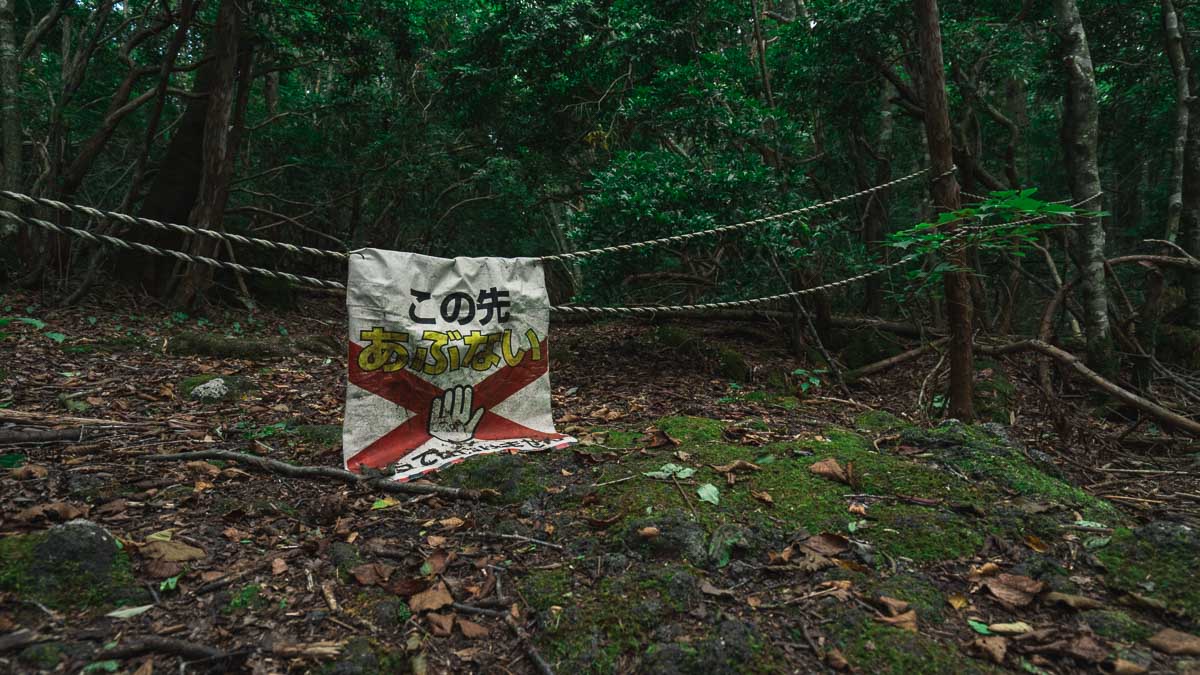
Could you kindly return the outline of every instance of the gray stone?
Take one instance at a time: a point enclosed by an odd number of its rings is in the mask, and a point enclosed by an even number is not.
[[[39,583],[51,587],[61,584],[64,570],[70,569],[73,583],[104,588],[111,584],[114,568],[120,549],[118,542],[106,529],[90,521],[77,519],[50,528],[44,540],[34,546],[31,573]]]
[[[641,519],[634,522],[629,526],[625,534],[625,540],[632,550],[645,552],[658,557],[683,558],[696,565],[704,566],[708,563],[707,539],[704,529],[698,524],[689,520],[681,514],[672,512],[652,519]],[[659,536],[649,539],[641,536],[638,531],[646,527],[656,527],[659,531]]]
[[[194,399],[204,401],[217,401],[225,399],[230,394],[230,389],[223,378],[215,378],[193,388],[190,395]]]

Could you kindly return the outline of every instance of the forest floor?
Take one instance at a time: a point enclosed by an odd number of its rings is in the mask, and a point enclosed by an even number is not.
[[[942,364],[934,353],[842,390],[828,380],[800,392],[813,366],[791,356],[771,324],[608,323],[554,326],[552,379],[556,424],[582,441],[567,451],[474,458],[429,477],[439,485],[491,490],[483,501],[375,493],[328,481],[287,478],[231,461],[150,461],[154,455],[218,449],[252,453],[300,465],[338,467],[345,370],[344,312],[334,298],[306,299],[304,312],[215,312],[201,320],[116,295],[81,309],[45,309],[34,295],[9,295],[0,302],[0,421],[0,520],[0,672],[487,672],[536,673],[535,655],[558,673],[925,672],[1200,672],[1200,529],[1200,446],[1142,425],[1090,416],[1087,392],[1075,389],[1050,406],[1036,393],[1029,360],[980,363],[983,410],[1013,424],[969,426],[937,420]],[[233,398],[213,404],[191,399],[190,390],[216,375],[232,385]],[[208,355],[197,333],[259,346],[235,357]]]

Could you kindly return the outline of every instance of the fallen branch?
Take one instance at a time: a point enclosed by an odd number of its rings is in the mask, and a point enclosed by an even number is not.
[[[504,616],[505,622],[517,637],[526,656],[534,665],[538,672],[542,675],[555,675],[552,669],[549,665],[541,656],[532,642],[528,634],[516,621],[510,614]]]
[[[999,346],[976,345],[981,353],[992,355],[998,355],[1030,350],[1034,350],[1057,361],[1070,368],[1095,387],[1157,420],[1164,426],[1182,431],[1194,436],[1200,437],[1200,424],[1194,421],[1169,410],[1156,403],[1131,392],[1106,379],[1088,367],[1076,356],[1041,340],[1032,339]]]
[[[60,441],[81,442],[84,437],[84,427],[75,427],[64,429],[0,429],[0,445],[27,443],[39,443]]]
[[[0,421],[24,423],[57,424],[69,424],[77,427],[82,425],[91,426],[135,426],[139,427],[156,426],[163,426],[163,423],[155,422],[129,422],[117,420],[85,418],[31,411],[25,411],[13,409],[0,409]]]
[[[846,373],[845,379],[849,382],[880,372],[899,364],[916,358],[944,344],[949,338],[942,338],[929,343],[925,344],[893,356],[861,367]]]
[[[227,654],[220,650],[207,646],[175,639],[153,636],[149,636],[132,641],[128,644],[119,646],[102,651],[93,658],[97,661],[114,660],[123,660],[149,653],[160,653],[180,656],[189,659],[196,659],[213,660],[225,658]]]
[[[479,500],[483,495],[482,491],[421,483],[401,483],[382,478],[373,478],[331,467],[299,466],[251,454],[222,450],[199,451],[162,455],[139,455],[147,461],[185,461],[214,459],[236,461],[263,471],[291,478],[310,479],[328,479],[377,491],[402,494],[435,495],[449,498]]]

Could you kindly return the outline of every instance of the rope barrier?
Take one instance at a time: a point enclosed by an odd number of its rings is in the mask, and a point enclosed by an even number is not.
[[[842,196],[820,203],[781,213],[701,231],[630,243],[540,257],[536,259],[542,262],[569,261],[608,253],[633,251],[665,244],[682,242],[705,236],[732,232],[773,221],[790,218],[806,212],[822,209],[872,194],[876,192],[914,179],[928,172],[926,168],[903,177],[862,190],[858,192]],[[930,182],[936,182],[956,172],[956,166],[952,168],[933,178]]]
[[[213,267],[321,288],[345,290],[345,285],[340,282],[239,264],[121,239],[39,219],[26,217],[7,210],[0,210],[0,219],[70,235],[92,242]],[[883,273],[912,261],[925,253],[915,253],[871,271],[819,286],[751,299],[687,305],[608,307],[563,305],[550,308],[557,313],[599,315],[647,315],[754,306],[826,291],[855,283]],[[45,199],[8,191],[0,191],[0,195],[26,205],[41,205],[63,211],[116,220],[122,223],[147,225],[158,229],[258,245],[265,248],[347,259],[348,254],[174,224]],[[709,230],[646,241],[539,258],[542,262],[583,257],[610,252],[631,250],[741,229],[847,201],[910,180],[928,172],[924,169],[909,175],[862,191],[791,211]],[[1034,217],[1000,224],[963,227],[933,248],[938,250],[969,235],[1036,222],[1055,214],[1045,214]],[[956,171],[954,167],[931,180],[935,182]],[[1103,193],[1098,193],[1072,206],[1092,201]]]
[[[28,206],[40,205],[66,213],[75,213],[94,218],[115,221],[129,225],[143,225],[162,231],[169,231],[244,244],[254,245],[274,251],[284,251],[343,260],[347,259],[349,254],[341,252],[296,245],[288,243],[250,237],[208,229],[198,228],[155,220],[112,211],[104,211],[83,205],[69,204],[59,201],[4,190],[0,190],[0,197],[4,197]]]
[[[6,210],[0,210],[0,219],[7,220],[22,225],[38,227],[61,234],[69,234],[97,244],[103,243],[127,250],[136,250],[153,255],[174,258],[185,262],[198,263],[213,267],[275,279],[282,279],[293,283],[324,288],[345,289],[345,285],[336,281],[324,280],[309,276],[277,271],[193,255],[170,249],[161,249],[144,243],[127,241],[107,235],[94,233],[68,226],[62,226],[36,218],[28,218]]]
[[[551,311],[556,313],[598,316],[612,316],[629,315],[648,316],[691,312],[713,309],[731,309],[755,306],[827,291],[849,285],[886,272],[908,263],[928,253],[922,252],[912,254],[876,269],[848,278],[818,286],[762,297],[743,300],[683,305],[658,305],[614,307],[564,305],[551,307]],[[1021,220],[990,225],[964,227],[937,245],[936,250],[969,236],[979,233],[1029,224],[1046,218],[1054,214],[1045,214]],[[1074,225],[1074,223],[1065,223],[1062,225]]]

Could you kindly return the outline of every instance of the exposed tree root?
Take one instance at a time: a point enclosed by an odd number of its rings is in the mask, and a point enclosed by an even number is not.
[[[434,495],[448,498],[478,500],[485,496],[483,491],[421,483],[401,483],[383,478],[366,476],[331,467],[298,466],[259,456],[227,450],[207,450],[163,455],[145,455],[139,456],[148,461],[184,461],[213,459],[235,461],[266,472],[292,478],[311,479],[327,479],[358,486],[376,491],[403,494]]]
[[[896,355],[861,367],[845,374],[846,381],[853,381],[871,375],[916,358],[940,346],[946,342],[948,338],[942,338],[932,342],[924,344]]]

